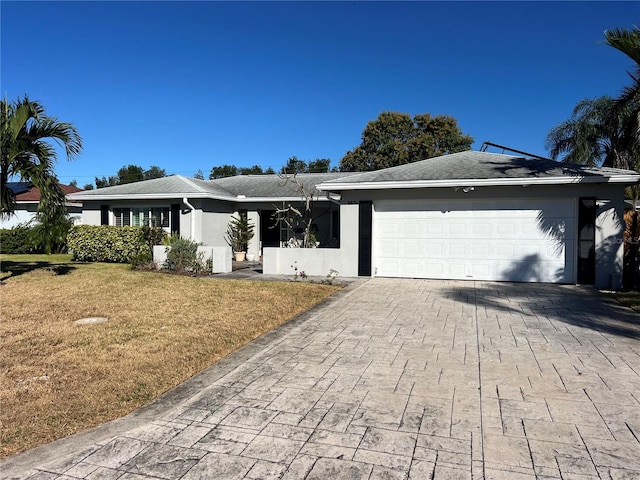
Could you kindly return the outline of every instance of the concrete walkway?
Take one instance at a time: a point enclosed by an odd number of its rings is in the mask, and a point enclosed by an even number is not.
[[[569,286],[414,280],[376,279],[355,283],[318,308],[245,347],[147,407],[123,419],[6,460],[0,466],[2,478],[63,479],[261,479],[510,479],[640,479],[640,317],[590,289]]]

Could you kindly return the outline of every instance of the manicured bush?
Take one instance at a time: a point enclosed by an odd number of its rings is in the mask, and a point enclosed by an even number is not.
[[[74,260],[122,263],[129,263],[135,258],[142,254],[152,254],[141,227],[129,227],[80,225],[72,228],[67,237],[68,250],[73,256]]]
[[[9,229],[0,229],[0,253],[9,254],[28,254],[43,253],[43,250],[41,246],[33,245],[31,238],[31,232],[32,228],[21,224]]]
[[[197,271],[201,270],[198,259],[197,249],[198,243],[188,239],[173,235],[168,242],[170,247],[167,251],[167,256],[166,265],[170,270],[183,271],[188,270],[193,271]]]

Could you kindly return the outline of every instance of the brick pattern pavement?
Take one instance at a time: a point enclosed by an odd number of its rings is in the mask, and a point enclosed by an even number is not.
[[[189,399],[142,426],[30,471],[24,478],[110,480],[158,479],[353,480],[434,479],[551,480],[640,479],[640,317],[604,299],[592,290],[569,286],[393,279],[373,279],[319,310]]]

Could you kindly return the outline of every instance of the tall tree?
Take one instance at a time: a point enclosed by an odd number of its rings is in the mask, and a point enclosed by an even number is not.
[[[149,169],[145,170],[140,165],[129,164],[120,168],[115,176],[111,176],[107,177],[103,176],[101,178],[95,177],[96,188],[103,188],[117,185],[121,185],[135,182],[157,178],[161,178],[166,176],[166,171],[157,166],[151,166]]]
[[[631,79],[631,84],[625,87],[616,102],[617,109],[627,113],[627,120],[624,128],[633,161],[630,167],[636,170],[640,170],[640,28],[635,27],[631,29],[616,29],[605,31],[605,43],[626,55],[634,62],[634,69],[628,73]],[[638,288],[639,283],[637,262],[639,246],[637,241],[637,237],[625,235],[623,279],[624,288]],[[628,232],[637,232],[639,223],[638,212],[634,211],[631,215],[625,217]],[[637,205],[639,190],[638,185],[630,188],[634,204]]]
[[[144,171],[143,175],[143,179],[146,180],[165,177],[166,175],[166,171],[157,166],[151,166],[150,168]]]
[[[346,154],[340,161],[340,171],[371,171],[414,162],[442,155],[469,150],[473,142],[473,137],[462,133],[454,117],[446,115],[440,115],[433,117],[428,113],[416,115],[412,118],[409,114],[394,112],[382,112],[377,119],[368,123],[363,132],[361,144]]]
[[[262,167],[258,165],[255,165],[251,167],[240,167],[238,170],[238,174],[243,175],[263,175],[264,173]]]
[[[304,173],[308,172],[308,167],[307,163],[303,160],[298,159],[296,156],[291,156],[288,160],[285,166],[282,167],[280,171],[281,174],[287,174],[291,175],[299,173]]]
[[[119,184],[119,180],[117,176],[109,176],[108,178],[104,176],[100,177],[102,178],[96,177],[95,176],[95,180],[96,188],[98,189],[117,185]]]
[[[144,171],[142,167],[137,165],[130,164],[120,168],[117,173],[117,185],[132,183],[144,180]]]
[[[0,169],[0,217],[7,218],[15,211],[15,196],[8,186],[9,179],[17,178],[23,181],[30,181],[40,189],[41,199],[38,209],[39,212],[54,215],[63,215],[66,211],[64,194],[54,173],[54,166],[57,159],[57,152],[50,142],[52,140],[62,146],[68,159],[73,159],[82,151],[82,140],[76,128],[71,123],[61,122],[56,118],[47,115],[43,106],[38,101],[30,101],[27,95],[10,103],[5,100],[0,101],[0,122],[1,140]]]
[[[549,149],[551,158],[558,159],[563,153],[562,161],[568,162],[638,170],[640,166],[640,31],[636,26],[633,30],[617,29],[606,31],[604,43],[626,54],[635,64],[633,72],[628,72],[633,82],[623,90],[621,96],[615,99],[605,96],[594,99],[586,99],[578,103],[569,119],[552,129],[547,136],[545,145]],[[637,242],[625,242],[623,281],[625,288],[636,287],[638,282],[636,261],[638,250]],[[631,230],[636,232],[638,223],[637,212],[631,215],[632,221]],[[639,191],[635,186],[631,191],[635,203]]]
[[[593,99],[584,99],[576,105],[570,118],[552,129],[547,136],[545,145],[554,161],[560,158],[563,162],[621,168],[636,168],[638,160],[637,150],[634,146],[635,138],[631,134],[630,123],[634,115],[634,103],[618,104],[609,95]]]
[[[238,175],[238,170],[236,166],[230,165],[225,164],[225,165],[213,167],[210,172],[209,177],[210,180],[227,177],[234,176]]]
[[[330,171],[330,166],[331,160],[323,158],[319,159],[312,160],[308,162],[308,173],[326,173]]]
[[[629,105],[635,105],[635,116],[630,117],[632,122],[631,128],[635,129],[636,141],[640,136],[640,104],[640,28],[636,27],[632,29],[618,29],[608,30],[604,32],[605,39],[604,43],[616,49],[629,57],[634,63],[633,71],[628,72],[632,82],[624,88],[618,100],[622,108]]]

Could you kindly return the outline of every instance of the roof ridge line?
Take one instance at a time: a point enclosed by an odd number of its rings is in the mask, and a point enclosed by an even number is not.
[[[188,185],[196,189],[201,193],[212,193],[193,182],[191,178],[185,177],[181,175],[175,175],[181,180]],[[236,198],[236,195],[235,195],[227,189],[217,184],[213,181],[209,180],[203,180],[214,186],[219,189],[223,191],[231,198]]]

